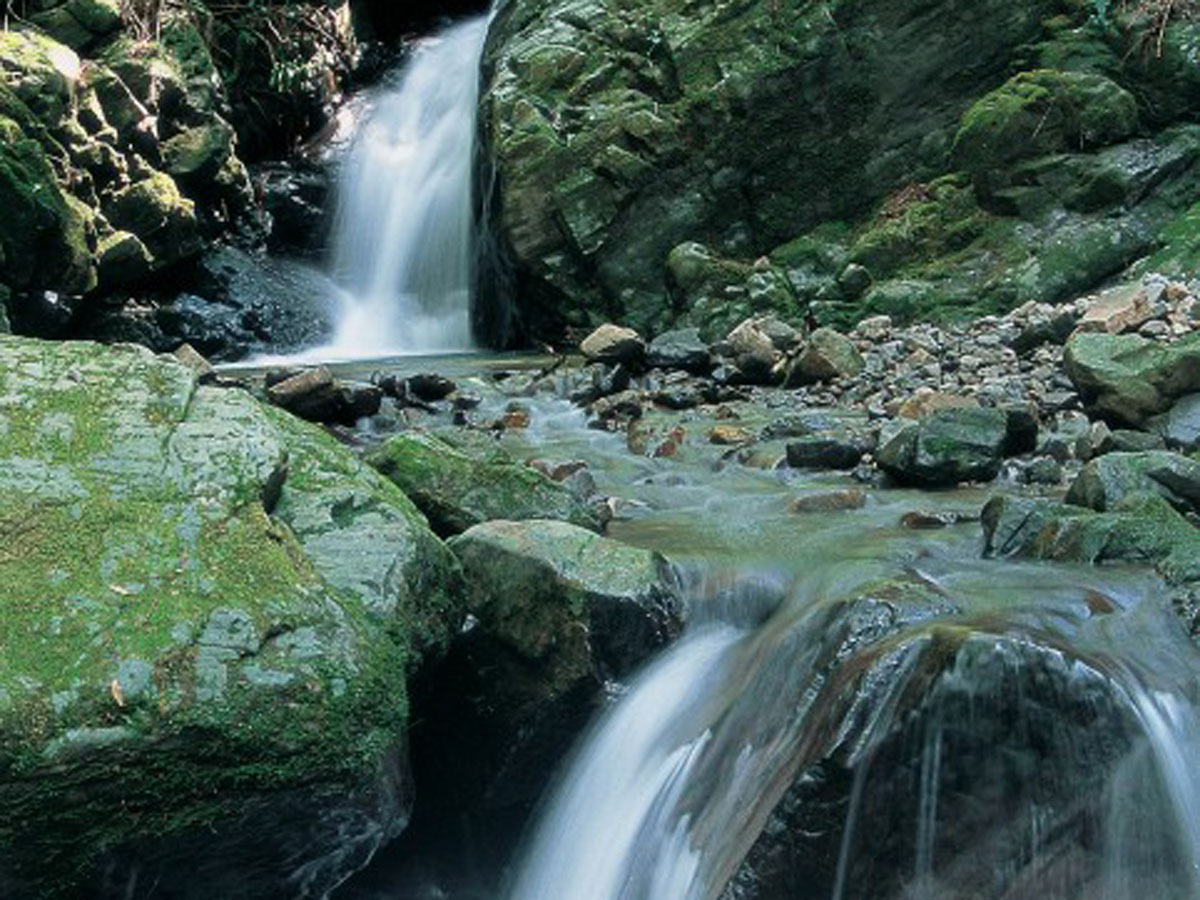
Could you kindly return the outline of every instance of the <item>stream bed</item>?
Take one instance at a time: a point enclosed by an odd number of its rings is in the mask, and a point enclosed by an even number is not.
[[[402,371],[446,371],[481,401],[469,418],[482,424],[519,409],[521,426],[496,431],[498,442],[519,459],[583,460],[613,515],[608,537],[663,553],[676,567],[688,607],[684,635],[634,676],[607,687],[608,698],[546,789],[517,849],[505,859],[474,857],[470,847],[400,843],[334,896],[341,898],[503,897],[512,900],[695,900],[747,898],[1078,900],[1194,900],[1199,897],[1200,785],[1190,762],[1200,750],[1195,648],[1181,628],[1159,579],[1137,566],[1098,567],[985,559],[979,509],[997,492],[1055,491],[998,483],[932,492],[861,483],[848,474],[792,469],[779,464],[783,447],[766,440],[733,448],[705,440],[719,424],[761,434],[774,421],[862,416],[839,409],[794,409],[785,391],[686,412],[655,411],[623,433],[589,428],[586,413],[565,399],[574,382],[570,367],[555,377],[560,390],[527,396],[527,371],[546,368],[546,359],[409,359]],[[376,442],[394,428],[445,426],[437,414],[386,411],[357,440]],[[669,458],[647,456],[637,432],[659,434],[674,428],[678,446]],[[795,502],[813,496],[851,496],[850,509]],[[341,376],[364,378],[380,367],[360,362],[339,368]],[[414,831],[431,811],[418,797]]]

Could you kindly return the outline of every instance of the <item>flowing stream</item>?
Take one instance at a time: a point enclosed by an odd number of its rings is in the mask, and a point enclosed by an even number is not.
[[[641,673],[591,728],[554,784],[519,857],[492,896],[525,900],[1200,900],[1200,729],[1197,653],[1172,617],[1161,586],[1146,573],[980,560],[977,522],[919,535],[897,527],[899,512],[914,507],[971,514],[982,504],[980,493],[876,492],[864,508],[798,519],[786,509],[803,479],[712,460],[652,460],[630,454],[617,437],[587,431],[581,413],[560,400],[542,398],[525,435],[507,438],[528,455],[587,459],[606,493],[638,497],[644,512],[613,524],[615,537],[668,553],[687,575],[690,622],[683,637]],[[345,164],[340,188],[334,268],[347,297],[330,357],[440,352],[470,348],[469,306],[472,272],[471,172],[480,59],[488,18],[466,21],[421,44],[397,80],[382,91]],[[506,399],[481,380],[479,389],[500,412]]]
[[[472,171],[480,58],[489,18],[484,16],[462,22],[418,44],[395,80],[379,89],[341,171],[334,233],[333,270],[344,291],[333,345],[320,351],[326,359],[456,351],[472,347],[469,312],[473,267]]]
[[[680,567],[689,607],[685,634],[614,695],[544,794],[541,809],[506,874],[489,870],[464,890],[398,888],[356,897],[516,900],[1125,900],[1200,900],[1199,654],[1173,615],[1164,587],[1147,570],[982,559],[978,509],[999,486],[943,492],[871,490],[863,508],[798,515],[788,507],[795,495],[849,486],[845,475],[775,470],[721,460],[722,449],[689,443],[676,459],[654,459],[629,452],[626,436],[589,430],[583,412],[558,398],[521,398],[531,413],[531,427],[505,434],[504,442],[517,456],[587,460],[601,493],[638,499],[633,509],[609,525],[612,537],[666,553]],[[500,414],[511,401],[489,376],[460,376],[460,385],[484,397],[480,420]],[[914,509],[958,515],[961,523],[929,531],[901,527],[901,516]],[[759,429],[773,413],[738,407],[743,425]]]

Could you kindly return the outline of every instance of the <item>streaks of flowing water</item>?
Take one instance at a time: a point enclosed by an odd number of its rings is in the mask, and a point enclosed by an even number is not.
[[[419,44],[394,83],[381,90],[374,109],[357,137],[342,170],[334,235],[334,273],[343,287],[340,318],[332,346],[321,351],[324,358],[349,358],[393,354],[442,352],[470,348],[469,308],[473,266],[472,170],[480,59],[489,19],[485,16],[460,23]]]

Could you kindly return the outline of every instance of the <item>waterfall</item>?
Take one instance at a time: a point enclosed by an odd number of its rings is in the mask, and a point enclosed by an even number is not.
[[[908,619],[888,601],[815,602],[810,590],[754,629],[704,624],[643,673],[591,731],[550,796],[512,880],[505,900],[728,900],[785,896],[805,900],[1018,900],[1035,896],[1051,900],[1199,900],[1200,781],[1189,762],[1200,747],[1199,720],[1189,697],[1196,685],[1193,647],[1169,668],[1161,646],[1145,654],[1131,634],[1111,634],[1093,646],[1077,634],[1078,650],[1040,627],[948,624],[962,611],[939,605]]]
[[[325,355],[337,357],[432,353],[469,349],[472,345],[469,317],[473,262],[472,172],[480,59],[490,17],[483,16],[463,22],[419,43],[401,73],[379,92],[373,110],[353,143],[340,175],[333,241],[333,272],[343,290],[336,334]]]

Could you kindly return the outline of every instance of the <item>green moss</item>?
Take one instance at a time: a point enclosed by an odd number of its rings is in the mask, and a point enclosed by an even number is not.
[[[96,875],[88,869],[106,851],[129,842],[155,841],[200,825],[225,829],[247,806],[271,804],[277,792],[303,791],[303,803],[333,802],[372,779],[401,739],[406,716],[405,680],[411,659],[459,624],[454,561],[400,492],[317,429],[258,404],[246,393],[198,387],[189,371],[139,350],[0,337],[0,576],[0,801],[10,813],[0,820],[0,849],[10,870],[33,880],[41,897],[75,894]],[[361,581],[341,577],[351,567],[365,573]],[[341,501],[360,504],[338,514]]]
[[[1179,216],[1160,233],[1159,238],[1161,247],[1149,260],[1145,268],[1150,271],[1162,272],[1179,277],[1193,277],[1200,268],[1200,202],[1197,202]]]
[[[918,267],[965,248],[984,233],[991,218],[979,209],[969,182],[963,176],[949,175],[928,184],[912,184],[886,200],[873,222],[857,236],[851,250],[851,259],[864,265],[877,277],[886,277],[905,267]]]
[[[977,174],[1015,162],[1052,153],[1107,145],[1130,136],[1137,128],[1137,105],[1132,95],[1108,78],[1098,74],[1047,69],[1040,69],[1016,75],[999,88],[976,102],[964,115],[955,140],[953,154],[958,165]]]
[[[89,244],[88,223],[78,207],[61,192],[41,144],[24,136],[16,122],[0,117],[0,130],[6,134],[0,146],[0,209],[5,210],[0,226],[0,278],[12,286],[49,288],[70,293],[84,293],[96,284],[96,275]]]

